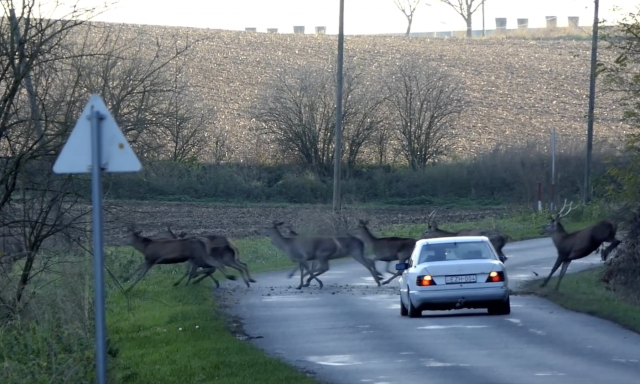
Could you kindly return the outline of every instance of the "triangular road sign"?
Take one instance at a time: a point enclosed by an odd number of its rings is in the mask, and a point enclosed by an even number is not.
[[[58,174],[90,173],[92,161],[91,123],[90,119],[92,111],[98,111],[103,117],[100,123],[102,155],[102,167],[105,172],[113,173],[136,172],[140,171],[141,164],[101,97],[97,94],[92,94],[53,166],[53,171]]]

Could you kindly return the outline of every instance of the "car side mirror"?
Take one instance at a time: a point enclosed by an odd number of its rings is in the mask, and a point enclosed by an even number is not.
[[[409,268],[410,267],[408,263],[397,263],[395,267],[396,270],[399,271],[405,270]]]

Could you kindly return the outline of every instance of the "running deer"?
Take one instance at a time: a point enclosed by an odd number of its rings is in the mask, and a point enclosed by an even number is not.
[[[371,248],[374,255],[373,262],[378,261],[383,261],[387,262],[387,271],[390,262],[397,260],[400,263],[406,263],[410,258],[417,240],[412,238],[394,237],[386,237],[378,238],[373,235],[367,227],[369,221],[363,220],[359,220],[359,224],[356,228],[356,236]],[[381,284],[386,285],[394,279],[402,274],[403,271],[396,271],[391,277]]]
[[[174,264],[192,261],[199,265],[205,265],[219,268],[226,277],[231,280],[235,280],[235,276],[227,274],[225,267],[221,262],[210,256],[211,245],[208,239],[200,237],[196,238],[170,239],[155,239],[148,237],[141,236],[141,230],[135,231],[130,228],[130,244],[138,251],[144,255],[145,262],[140,265],[137,270],[139,273],[138,277],[130,287],[125,292],[131,291],[136,284],[144,277],[151,267],[157,264]]]
[[[364,243],[356,237],[349,235],[343,236],[334,237],[338,243],[338,248],[335,254],[328,257],[328,260],[333,260],[348,257],[354,252],[358,255],[362,253],[364,255]],[[375,262],[363,255],[363,259],[370,267],[366,267],[370,272],[372,268],[378,276],[379,280],[382,276],[375,267]],[[288,226],[288,234],[290,238],[293,237],[300,235],[290,227],[292,226]],[[316,270],[316,260],[313,260],[311,264],[311,270]],[[290,273],[288,277],[291,278],[298,269],[296,266]],[[363,251],[359,251],[361,247]],[[307,284],[309,284],[308,280]]]
[[[211,250],[210,255],[229,267],[238,270],[246,285],[250,287],[250,282],[253,283],[257,282],[251,276],[247,264],[240,261],[240,254],[238,249],[227,237],[220,235],[209,234],[200,236],[208,239],[211,245]],[[213,275],[218,268],[205,265],[197,265],[190,261],[186,274],[172,285],[177,286],[187,275],[192,276],[203,275],[194,281],[194,285],[198,283],[209,276],[215,283],[217,288],[219,288],[219,282]],[[178,236],[168,226],[168,230],[164,233],[172,239],[186,238],[186,232],[181,232]],[[196,272],[198,268],[202,268],[202,271]],[[188,286],[191,277],[187,281]]]
[[[318,283],[321,290],[324,284],[316,277],[329,270],[329,261],[331,257],[339,253],[343,253],[354,258],[369,270],[379,287],[380,285],[378,274],[373,263],[368,263],[364,254],[364,244],[355,240],[360,240],[349,236],[340,237],[328,236],[304,236],[284,237],[277,228],[285,223],[274,221],[272,225],[264,228],[263,233],[271,238],[273,244],[285,252],[293,262],[300,264],[300,284],[296,289],[309,286],[311,280],[315,279]],[[310,270],[308,261],[317,260],[319,265],[318,269]],[[305,269],[310,275],[306,284],[303,284]]]
[[[564,212],[566,205],[566,198],[563,207],[557,215],[549,215],[550,222],[547,226],[543,228],[540,234],[551,234],[552,239],[558,253],[556,261],[550,273],[540,286],[544,288],[558,268],[562,265],[557,283],[555,289],[557,291],[571,261],[583,258],[589,255],[600,248],[601,258],[604,262],[610,253],[622,242],[616,238],[617,225],[612,221],[607,219],[600,221],[593,225],[576,232],[570,233],[566,232],[560,220],[568,215],[573,208],[571,202],[568,211]],[[605,241],[611,244],[605,249],[603,244]]]
[[[422,237],[424,239],[444,237],[467,236],[484,236],[488,238],[497,252],[500,259],[503,264],[508,259],[502,250],[508,241],[513,239],[508,235],[494,229],[463,229],[457,232],[451,232],[438,228],[438,223],[434,220],[436,211],[435,210],[427,217],[428,224],[428,228],[424,233]]]

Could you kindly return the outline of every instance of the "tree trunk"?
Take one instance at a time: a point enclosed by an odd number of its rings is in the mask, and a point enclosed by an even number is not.
[[[412,24],[412,17],[407,17],[408,22],[407,29],[405,35],[405,37],[409,37],[410,35],[411,28]]]
[[[468,38],[472,38],[472,22],[471,15],[468,15],[466,20],[467,28],[466,37]]]

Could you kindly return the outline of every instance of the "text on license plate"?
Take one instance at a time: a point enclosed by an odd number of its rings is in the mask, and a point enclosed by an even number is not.
[[[456,276],[445,276],[445,283],[447,284],[464,283],[474,283],[478,280],[477,279],[476,275],[460,275]]]

